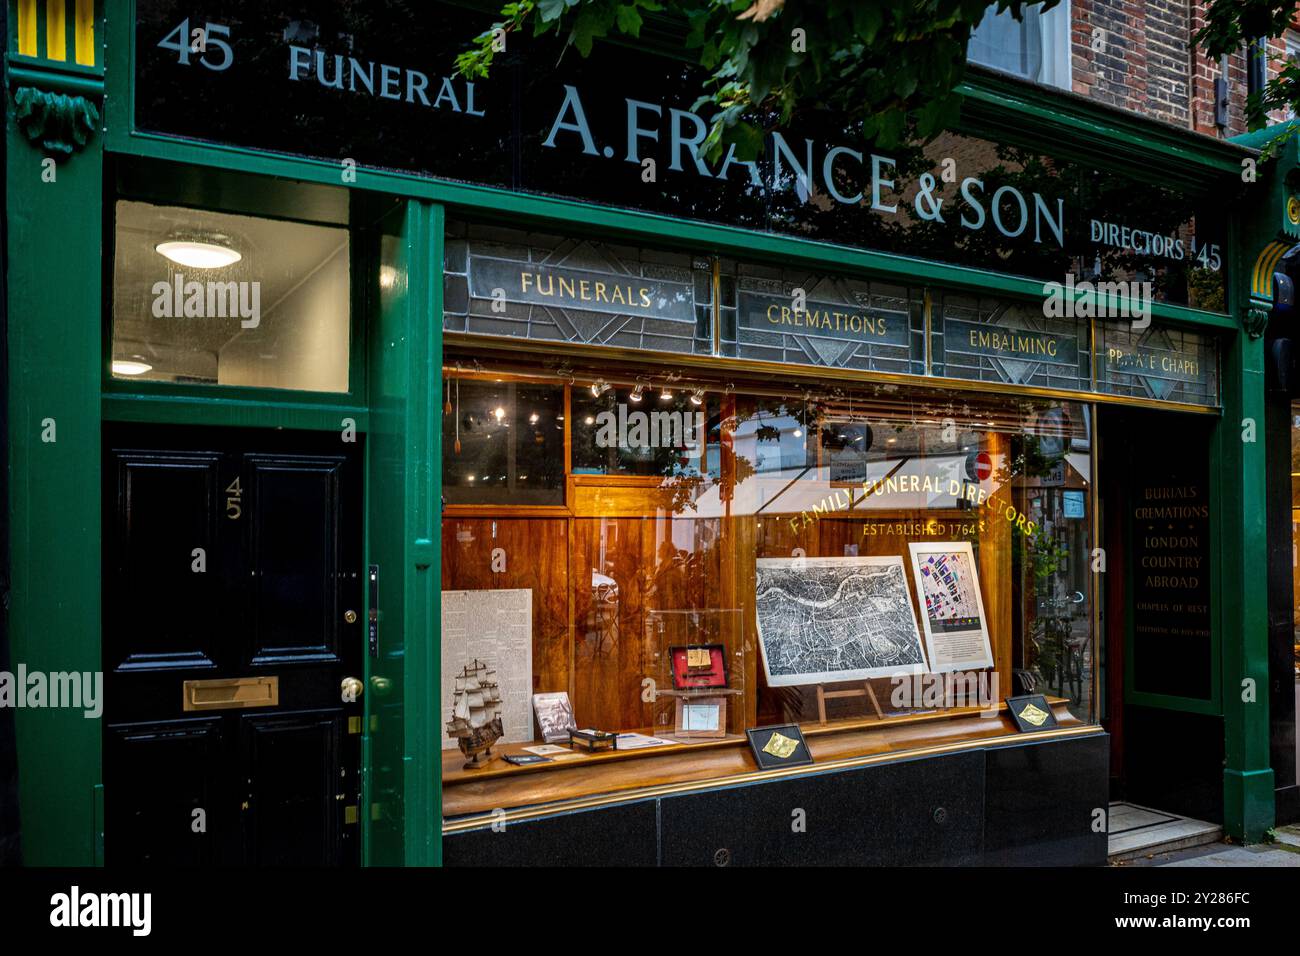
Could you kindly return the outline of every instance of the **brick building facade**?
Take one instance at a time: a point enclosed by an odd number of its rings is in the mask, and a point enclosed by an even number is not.
[[[1051,47],[1068,42],[1069,70],[1031,78],[1071,89],[1076,94],[1153,119],[1222,139],[1247,132],[1246,108],[1248,55],[1245,49],[1222,59],[1209,57],[1192,40],[1204,24],[1205,0],[1061,0],[1057,7],[1040,15],[1044,24],[1068,16],[1069,31],[1042,28],[1044,60],[1065,52]],[[1287,37],[1269,41],[1269,75],[1275,75],[1288,52]],[[1216,82],[1227,68],[1227,116],[1216,115]],[[1278,112],[1271,119],[1281,122],[1288,117]]]

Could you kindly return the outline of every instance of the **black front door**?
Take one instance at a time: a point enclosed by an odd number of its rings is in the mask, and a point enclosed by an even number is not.
[[[338,434],[106,424],[104,431],[104,705],[105,861],[110,865],[139,863],[340,865],[358,862],[359,756],[363,631],[361,442],[344,442]]]

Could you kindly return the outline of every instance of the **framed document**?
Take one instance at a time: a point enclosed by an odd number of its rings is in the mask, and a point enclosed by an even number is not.
[[[989,668],[994,665],[985,613],[983,607],[977,568],[971,542],[910,542],[909,548],[931,672],[939,673]]]
[[[717,738],[724,737],[726,733],[726,697],[677,697],[676,702],[675,727],[673,736],[683,739],[708,738]]]
[[[674,688],[679,690],[697,688],[726,687],[728,683],[724,644],[705,644],[701,645],[674,646],[669,648]]]
[[[757,558],[756,563],[756,605],[757,631],[768,686],[775,687],[864,680],[924,672],[925,660],[908,585],[905,563],[899,556]]]

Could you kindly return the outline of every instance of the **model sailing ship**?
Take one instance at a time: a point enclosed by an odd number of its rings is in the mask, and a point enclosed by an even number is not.
[[[491,752],[491,746],[504,735],[501,713],[501,700],[495,669],[475,659],[471,664],[463,668],[462,674],[456,677],[452,720],[446,724],[448,736],[457,738],[459,748],[469,759],[464,765],[465,769],[482,767],[496,757]]]

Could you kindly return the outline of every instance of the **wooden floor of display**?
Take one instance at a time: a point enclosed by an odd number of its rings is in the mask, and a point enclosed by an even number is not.
[[[480,769],[463,769],[464,757],[457,749],[443,751],[443,816],[448,819],[518,807],[542,805],[668,785],[718,780],[755,773],[758,769],[744,736],[730,735],[724,738],[680,743],[642,750],[587,753],[546,763],[514,766],[498,758]],[[966,708],[863,720],[803,724],[801,729],[816,764],[857,757],[898,753],[930,747],[1017,735],[1016,727],[1003,704],[996,716],[981,715],[980,709]],[[1068,711],[1067,700],[1048,698],[1060,728],[1080,729],[1086,725]],[[537,742],[505,744],[493,748],[494,754],[517,754]]]

